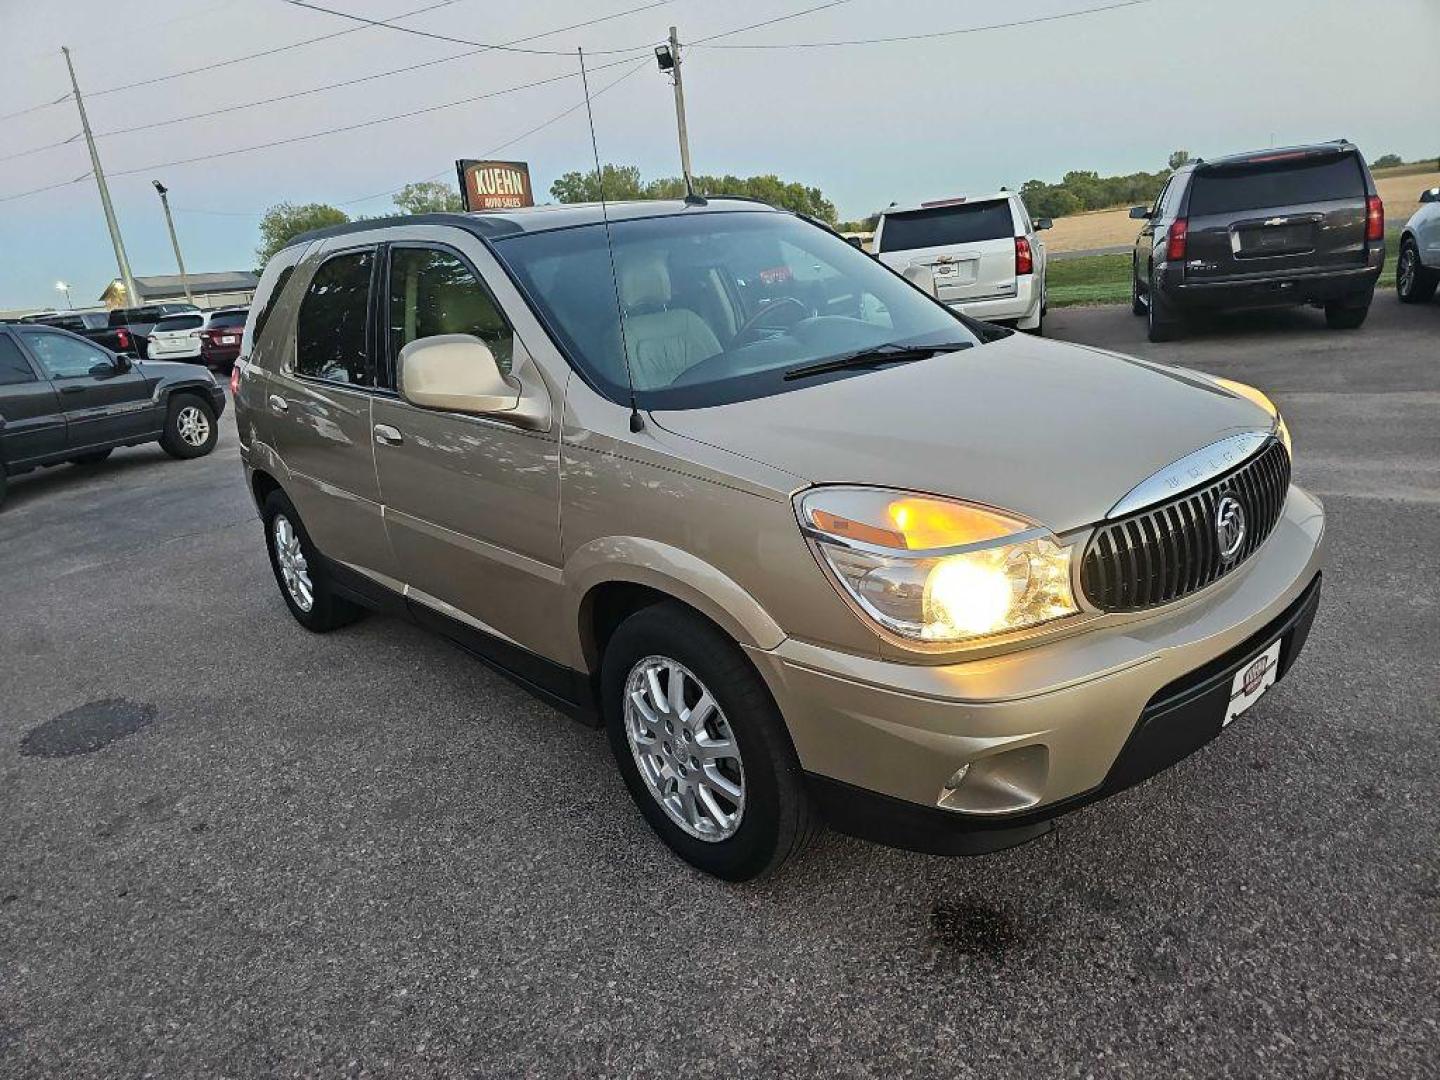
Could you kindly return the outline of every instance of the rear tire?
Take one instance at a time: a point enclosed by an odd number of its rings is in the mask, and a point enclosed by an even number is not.
[[[1138,317],[1147,315],[1147,306],[1141,297],[1139,286],[1138,269],[1132,260],[1131,302],[1132,306],[1132,314]]]
[[[74,465],[81,466],[86,466],[95,464],[105,461],[111,454],[114,448],[108,448],[104,450],[82,454],[70,459],[69,462]]]
[[[0,464],[0,507],[3,507],[6,499],[8,483],[7,478],[3,464]]]
[[[1324,309],[1327,326],[1332,329],[1349,330],[1359,328],[1367,317],[1374,290],[1358,296],[1326,303]]]
[[[668,601],[639,610],[620,624],[607,645],[601,668],[602,705],[611,751],[634,801],[654,831],[681,858],[702,871],[727,880],[744,881],[770,874],[808,845],[824,826],[808,792],[801,767],[778,709],[763,681],[737,645],[721,630],[678,602]],[[735,753],[701,758],[710,740],[728,740]],[[709,782],[715,770],[725,770],[720,778],[742,794],[738,803]],[[716,725],[708,731],[692,727],[707,695],[715,706],[698,725]],[[727,825],[720,818],[737,813],[739,820]],[[681,704],[672,703],[678,679]]]
[[[1153,268],[1149,275],[1145,311],[1147,318],[1147,337],[1150,342],[1157,343],[1176,340],[1183,335],[1183,326],[1180,320],[1170,313],[1162,295],[1156,288]]]
[[[293,505],[283,491],[275,490],[268,495],[262,508],[267,547],[273,572],[283,598],[297,622],[308,630],[317,633],[329,632],[349,624],[363,616],[365,609],[337,595],[328,574],[326,562],[313,545]]]
[[[1426,303],[1433,297],[1440,282],[1440,271],[1426,269],[1420,261],[1418,248],[1413,238],[1407,238],[1402,242],[1397,262],[1396,286],[1398,299],[1403,303]]]
[[[215,447],[218,437],[218,426],[214,409],[207,400],[194,394],[180,393],[172,395],[169,401],[164,429],[159,442],[164,451],[177,459],[191,459],[209,454]]]

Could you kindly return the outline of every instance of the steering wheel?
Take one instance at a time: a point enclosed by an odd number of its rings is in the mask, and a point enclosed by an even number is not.
[[[748,336],[761,329],[771,328],[766,320],[776,312],[791,307],[797,309],[798,314],[782,325],[792,325],[802,319],[809,317],[814,314],[804,302],[793,296],[784,296],[763,306],[745,321],[743,325],[738,329],[732,342],[732,347],[745,343]]]

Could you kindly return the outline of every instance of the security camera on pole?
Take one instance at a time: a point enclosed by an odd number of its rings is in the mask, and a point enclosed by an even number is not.
[[[683,177],[688,201],[696,198],[693,186],[681,67],[681,48],[677,28],[672,26],[669,31],[668,45],[656,46],[655,52],[659,69],[663,72],[670,72],[674,89],[678,137]]]
[[[158,180],[153,180],[152,183],[160,198],[182,283],[187,302],[194,303],[188,276],[181,252],[168,201],[168,188]]]

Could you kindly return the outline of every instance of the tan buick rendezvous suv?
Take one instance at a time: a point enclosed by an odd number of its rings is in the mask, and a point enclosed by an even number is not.
[[[713,875],[743,880],[776,868],[827,822],[843,832],[929,853],[981,853],[1039,836],[1057,815],[1138,782],[1198,749],[1250,707],[1296,661],[1318,604],[1324,533],[1321,505],[1291,482],[1290,434],[1261,392],[1224,379],[974,323],[816,223],[744,200],[714,199],[370,220],[302,236],[268,263],[245,330],[235,404],[243,459],[283,598],[303,627],[330,631],[370,608],[405,613],[454,640],[562,709],[605,729],[624,780],[651,826],[679,856]]]

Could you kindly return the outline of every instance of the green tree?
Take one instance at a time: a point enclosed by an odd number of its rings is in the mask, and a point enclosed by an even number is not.
[[[1191,156],[1188,150],[1178,149],[1169,154],[1168,163],[1171,172],[1178,169],[1189,161]]]
[[[335,207],[320,203],[298,205],[284,202],[272,206],[266,211],[260,222],[260,245],[255,252],[262,268],[270,257],[295,237],[312,230],[345,223],[351,220],[345,212]]]
[[[696,192],[703,195],[735,195],[758,199],[769,204],[812,216],[832,224],[838,219],[835,207],[819,188],[783,180],[771,173],[748,177],[725,176],[696,176],[693,181]],[[638,166],[606,164],[603,168],[605,197],[610,200],[633,199],[676,199],[685,196],[684,180],[679,177],[658,178],[643,183]],[[594,170],[584,172],[574,171],[562,175],[550,188],[551,195],[562,203],[598,201],[600,192]]]
[[[1380,156],[1371,163],[1373,168],[1387,168],[1402,165],[1403,161],[1400,155],[1391,153]]]
[[[439,212],[456,212],[464,210],[460,192],[448,183],[433,181],[423,181],[405,185],[393,198],[394,205],[404,214],[419,214]]]
[[[566,172],[550,186],[550,194],[558,201],[564,203],[591,202],[599,201],[601,197],[601,186],[593,170]],[[606,164],[602,171],[605,200],[631,200],[649,196],[642,195],[640,173],[638,166],[621,166]]]

